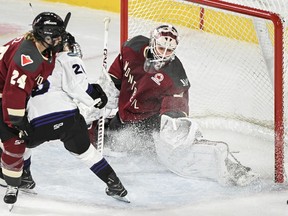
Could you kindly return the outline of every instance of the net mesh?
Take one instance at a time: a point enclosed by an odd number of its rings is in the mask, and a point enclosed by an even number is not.
[[[167,23],[173,24],[177,29],[180,35],[180,41],[176,54],[181,60],[187,72],[191,85],[189,93],[190,99],[190,116],[201,120],[201,124],[207,127],[220,127],[251,134],[274,141],[274,106],[274,26],[271,21],[225,10],[218,9],[182,0],[129,0],[128,15],[128,38],[141,34],[148,37],[152,29],[160,24]],[[224,0],[228,2],[251,7],[280,14],[283,21],[284,30],[283,51],[284,58],[283,69],[283,88],[284,110],[288,109],[287,92],[287,47],[288,37],[286,21],[288,17],[288,2],[284,0]],[[285,143],[287,146],[287,116],[284,112]]]

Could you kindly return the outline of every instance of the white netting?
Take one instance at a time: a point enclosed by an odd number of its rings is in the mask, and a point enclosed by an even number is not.
[[[201,119],[202,123],[208,127],[228,127],[233,130],[251,134],[274,141],[274,26],[271,21],[225,10],[221,10],[182,0],[129,0],[128,15],[128,38],[140,34],[148,36],[150,31],[159,24],[170,23],[176,26],[180,35],[180,43],[176,51],[185,68],[191,83],[190,96],[190,116]],[[287,92],[287,48],[288,37],[286,20],[288,16],[288,0],[226,0],[228,2],[251,7],[277,13],[282,17],[284,28],[283,52],[284,56],[283,74],[284,78],[284,110],[288,109],[286,96]],[[284,125],[287,125],[287,118],[284,112]]]

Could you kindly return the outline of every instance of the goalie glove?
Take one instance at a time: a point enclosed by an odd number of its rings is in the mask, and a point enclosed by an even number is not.
[[[82,103],[77,103],[77,105],[81,115],[83,116],[85,120],[87,125],[91,124],[94,121],[98,119],[99,119],[100,115],[101,115],[100,110],[94,107],[89,107]]]
[[[95,121],[99,119],[102,114],[99,109],[98,109],[94,107],[89,107],[82,103],[74,101],[76,102],[81,115],[83,116],[85,120],[87,125],[91,125],[93,121]],[[107,109],[105,109],[104,119],[105,118],[107,118],[109,116],[112,111],[113,110]]]
[[[180,145],[190,145],[196,141],[194,140],[196,140],[202,137],[198,124],[190,118],[185,117],[177,118],[172,118],[167,115],[162,115],[161,117],[160,136],[160,140],[170,144],[174,148],[178,147]]]
[[[108,101],[106,105],[106,108],[110,109],[114,109],[118,108],[119,90],[115,87],[114,82],[107,78],[108,77],[104,74],[102,74],[99,78],[98,82],[97,83],[102,86],[103,90],[106,94],[108,98]],[[108,74],[106,71],[104,71],[104,72]],[[104,70],[106,69],[102,69]]]

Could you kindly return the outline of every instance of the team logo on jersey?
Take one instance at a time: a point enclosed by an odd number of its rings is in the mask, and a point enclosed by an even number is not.
[[[152,77],[151,78],[156,84],[160,85],[161,84],[161,80],[162,82],[164,78],[163,74],[159,73],[157,73]]]
[[[180,79],[181,83],[182,81],[183,86],[189,86],[189,82],[188,78],[184,79]]]
[[[29,55],[26,55],[22,54],[21,57],[21,65],[24,66],[28,65],[33,63],[33,61]]]

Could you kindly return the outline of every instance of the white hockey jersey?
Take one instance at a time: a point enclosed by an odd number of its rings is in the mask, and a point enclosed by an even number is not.
[[[27,105],[28,119],[34,128],[35,127],[50,123],[74,115],[77,111],[77,105],[75,101],[80,102],[89,107],[93,107],[97,103],[97,99],[95,100],[89,95],[93,90],[92,86],[88,81],[83,62],[79,57],[69,55],[69,52],[60,52],[57,56],[54,70],[47,80],[47,81],[40,85],[37,90],[32,93]]]

